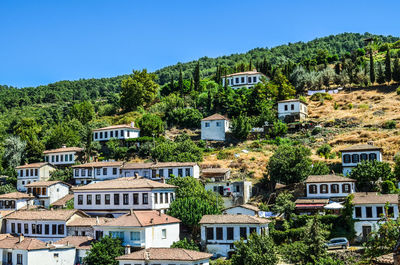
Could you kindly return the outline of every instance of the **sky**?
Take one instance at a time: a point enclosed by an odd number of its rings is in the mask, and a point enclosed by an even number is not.
[[[272,47],[290,42],[307,41],[320,37],[346,32],[370,33],[377,34],[399,36],[400,23],[398,19],[400,1],[340,0],[333,1],[299,0],[252,1],[234,0],[188,0],[184,1],[164,0],[150,0],[146,1],[124,0],[1,0],[0,7],[0,84],[19,87],[43,85],[62,80],[76,80],[82,78],[93,78],[110,77],[129,73],[134,69],[146,69],[153,71],[166,66],[198,59],[203,56],[212,57],[244,52],[257,47]]]

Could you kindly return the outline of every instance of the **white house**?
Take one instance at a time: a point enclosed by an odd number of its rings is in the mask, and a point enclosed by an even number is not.
[[[260,211],[259,207],[249,204],[243,204],[241,205],[233,206],[225,209],[223,212],[224,214],[233,215],[241,215],[258,216]]]
[[[231,88],[236,89],[244,87],[249,88],[253,88],[256,84],[261,82],[261,77],[266,77],[263,73],[257,72],[255,68],[253,71],[240,72],[227,75],[222,77],[222,85],[225,86],[225,82],[228,82],[228,86],[233,87]]]
[[[72,166],[73,170],[74,180],[77,185],[82,184],[88,184],[94,181],[99,181],[115,179],[121,177],[121,169],[124,163],[125,162],[119,161],[107,161],[103,162],[95,162]]]
[[[123,140],[137,138],[140,136],[140,129],[135,127],[133,122],[130,124],[116,125],[95,129],[93,131],[93,141],[107,141],[111,139],[116,139]]]
[[[282,100],[277,102],[278,104],[278,118],[281,120],[286,120],[291,121],[302,120],[307,119],[308,115],[308,104],[305,102],[299,99],[291,99],[287,100]]]
[[[226,133],[230,131],[230,120],[226,117],[222,115],[218,114],[214,114],[201,120],[201,139],[203,140],[218,141],[225,141],[226,137]]]
[[[49,208],[52,203],[64,197],[69,194],[69,192],[71,185],[61,181],[37,181],[39,182],[34,182],[26,185],[27,191],[28,194],[32,194],[36,197],[35,202],[36,205],[40,205],[46,207],[44,208]]]
[[[207,179],[217,181],[226,181],[230,178],[231,170],[228,168],[203,168],[201,172],[201,176],[203,179]]]
[[[14,265],[42,265],[46,264],[57,265],[75,265],[75,247],[66,245],[55,246],[50,244],[47,244],[35,238],[26,238],[23,236],[8,236],[1,240],[0,241],[0,258],[1,264]]]
[[[180,220],[171,216],[161,213],[161,211],[149,210],[144,210],[140,211],[131,211],[128,213],[103,224],[94,226],[94,228],[96,235],[96,240],[100,237],[108,235],[109,236],[121,238],[124,246],[129,246],[133,248],[145,248],[158,247],[169,248],[174,242],[179,241],[180,225]]]
[[[130,209],[139,210],[164,210],[168,209],[175,196],[175,186],[150,180],[145,178],[129,177],[131,178],[122,178],[94,183],[83,186],[73,188],[74,194],[74,208],[82,210],[91,215],[98,216],[115,217],[127,213]]]
[[[28,164],[16,167],[16,170],[18,174],[17,179],[17,190],[20,191],[26,191],[26,185],[31,183],[34,182],[41,181],[45,181],[49,179],[50,177],[50,173],[56,169],[48,163],[46,162],[40,162],[42,163],[38,163]]]
[[[191,250],[175,248],[149,248],[130,253],[116,258],[119,262],[119,265],[181,265],[209,265],[209,261],[212,255],[208,253],[200,252]]]
[[[77,210],[20,210],[12,213],[3,218],[6,220],[6,233],[15,234],[23,234],[24,236],[33,237],[45,241],[52,241],[67,237],[67,231],[66,227],[69,221],[79,218],[88,217],[84,212]]]
[[[352,201],[354,208],[353,213],[353,217],[356,221],[354,225],[357,240],[361,241],[365,241],[370,233],[377,230],[379,228],[378,224],[380,219],[387,214],[392,218],[396,220],[399,216],[399,209],[398,205],[399,201],[399,196],[396,194],[378,194],[373,192],[363,193],[354,193],[354,197]],[[388,210],[386,214],[385,207],[386,203],[388,203]]]
[[[132,177],[137,175],[155,180],[168,179],[172,175],[181,177],[190,176],[195,178],[199,178],[200,174],[200,169],[197,163],[191,162],[168,162],[146,163],[130,163],[128,162],[123,165],[121,169],[122,174],[121,175],[125,177]]]
[[[95,242],[95,241],[92,237],[86,236],[68,236],[55,242],[54,243],[53,245],[58,247],[67,246],[73,246],[75,249],[75,260],[74,264],[78,265],[79,264],[83,264],[83,260],[87,255],[92,246],[91,244]]]
[[[11,192],[13,193],[4,194],[0,195],[0,210],[18,210],[22,208],[26,207],[29,205],[33,205],[34,196],[25,193],[17,192]]]
[[[75,164],[77,160],[78,161],[81,160],[82,154],[84,149],[79,147],[67,147],[64,145],[60,148],[56,149],[46,150],[43,152],[44,156],[44,160],[52,165],[57,166],[66,166]]]
[[[107,222],[114,220],[113,218],[97,217],[82,217],[84,218],[79,218],[69,221],[67,225],[67,235],[70,236],[76,236],[74,237],[83,236],[88,236],[93,238],[95,237],[94,226],[99,225],[105,224]]]
[[[340,150],[342,154],[342,165],[343,175],[347,175],[351,172],[352,168],[356,167],[360,162],[368,160],[371,161],[376,160],[382,162],[382,148],[376,146],[375,147],[371,141],[367,144],[354,145]]]
[[[307,198],[322,198],[345,197],[350,194],[355,192],[355,180],[353,179],[340,176],[336,175],[311,175],[305,180],[306,186],[306,192]]]
[[[202,245],[206,250],[207,252],[227,257],[230,252],[234,251],[234,242],[242,239],[247,240],[250,234],[254,233],[261,234],[268,234],[268,225],[270,221],[267,219],[246,215],[227,215],[204,215],[199,223],[201,227],[201,241]]]
[[[231,207],[229,206],[239,205],[247,203],[250,199],[252,195],[252,182],[248,181],[216,181],[214,182],[209,182],[205,183],[205,190],[214,192],[218,193],[223,197],[224,201],[225,207]]]

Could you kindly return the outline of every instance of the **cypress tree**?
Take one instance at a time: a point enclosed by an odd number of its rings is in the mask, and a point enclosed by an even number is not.
[[[200,66],[199,62],[198,62],[195,68],[193,75],[194,86],[194,90],[198,91],[200,87]]]
[[[174,82],[173,75],[171,74],[170,88],[170,92],[171,94],[174,90]]]
[[[252,71],[252,59],[250,59],[249,64],[249,66],[248,71]]]
[[[382,63],[378,63],[377,66],[378,64],[377,72],[377,76],[376,81],[380,84],[386,83],[385,82],[385,77],[382,66]]]
[[[375,83],[375,70],[373,58],[373,52],[371,48],[370,53],[370,73],[369,71],[370,77],[370,81],[372,84]]]
[[[179,90],[182,94],[183,92],[183,76],[182,69],[180,69],[179,78],[178,84]]]
[[[339,75],[341,71],[340,67],[340,63],[338,61],[335,65],[335,72],[338,76]]]
[[[386,54],[385,63],[385,79],[388,84],[392,79],[391,61],[390,54],[390,50],[388,49]]]
[[[224,86],[225,92],[227,90],[228,86],[228,80],[226,76],[227,76],[227,72],[225,68],[225,70],[224,77],[225,75],[224,80],[225,80],[224,82]]]
[[[399,58],[397,58],[394,60],[393,75],[393,80],[397,82],[400,82],[400,67]]]
[[[190,91],[193,91],[193,78],[191,78],[190,81]]]

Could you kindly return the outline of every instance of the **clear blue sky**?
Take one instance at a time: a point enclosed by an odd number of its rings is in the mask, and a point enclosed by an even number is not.
[[[119,0],[0,0],[0,83],[19,87],[40,85],[62,80],[73,80],[81,78],[108,77],[130,73],[132,69],[146,68],[151,71],[165,66],[197,59],[204,56],[212,57],[243,52],[256,47],[270,47],[291,42],[311,40],[315,38],[345,32],[372,33],[399,36],[400,23],[398,19],[400,1],[356,1],[352,0],[340,1],[289,0],[261,1],[223,0],[179,1],[167,0],[155,1]]]

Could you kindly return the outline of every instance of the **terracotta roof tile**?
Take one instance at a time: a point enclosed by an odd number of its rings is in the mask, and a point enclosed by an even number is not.
[[[199,224],[266,224],[270,222],[268,219],[261,218],[253,216],[245,215],[237,215],[225,214],[223,215],[204,215],[200,221]]]
[[[61,206],[61,207],[65,205],[66,205],[66,203],[74,198],[74,195],[72,194],[67,194],[67,195],[63,197],[51,204],[53,206]]]
[[[306,180],[305,182],[308,183],[321,183],[338,182],[356,182],[356,180],[349,178],[344,177],[336,175],[310,175]]]
[[[81,152],[85,149],[78,147],[64,147],[60,148],[48,150],[43,151],[43,154],[60,153],[61,152]]]
[[[148,248],[127,254],[116,258],[118,260],[145,260],[145,257],[148,257],[148,260],[153,261],[167,260],[174,261],[196,261],[200,260],[209,259],[212,255],[212,254],[201,252],[190,250],[175,248]]]
[[[115,220],[114,218],[110,218],[100,217],[96,218],[90,217],[85,217],[83,218],[77,218],[68,222],[67,226],[70,227],[91,227],[95,225],[101,225],[109,222]]]
[[[306,105],[308,105],[308,103],[302,100],[298,99],[286,99],[288,100],[283,100],[276,102],[279,103],[294,102],[301,102]]]
[[[56,184],[64,184],[68,186],[72,186],[71,185],[62,181],[36,181],[38,182],[33,182],[29,184],[25,185],[25,187],[49,187]]]
[[[87,250],[92,248],[91,244],[96,241],[92,237],[86,236],[68,236],[66,237],[55,242],[54,241],[54,245],[69,245],[69,244],[73,246],[77,249],[85,249]]]
[[[160,212],[155,210],[145,210],[141,211],[133,211],[130,213],[121,216],[99,226],[114,227],[114,226],[123,227],[141,227],[165,224],[179,223],[182,222],[178,219],[173,217],[166,214],[160,214]]]
[[[253,71],[248,71],[233,73],[222,77],[228,77],[242,75],[249,75],[260,74],[264,76],[266,76],[263,73],[255,71],[256,70],[251,70]]]
[[[46,165],[51,166],[49,163],[45,162],[38,162],[40,163],[35,163],[23,165],[16,167],[16,169],[31,168],[40,168]]]
[[[11,249],[30,250],[45,249],[50,247],[46,244],[46,243],[35,238],[19,237],[20,236],[12,237],[7,237],[2,240],[0,240],[0,248],[3,249]]]
[[[212,115],[202,119],[202,121],[220,120],[229,120],[228,118],[220,114],[217,113]]]
[[[99,128],[92,130],[95,131],[109,130],[114,129],[121,129],[125,128],[130,129],[140,130],[139,128],[133,127],[129,124],[123,124],[121,125],[114,125],[106,127]]]
[[[66,221],[70,219],[73,215],[77,214],[82,217],[88,217],[88,215],[83,212],[79,210],[20,210],[12,213],[6,216],[5,219],[22,220],[57,220]]]
[[[339,150],[341,152],[361,151],[370,151],[377,150],[381,151],[383,149],[380,147],[378,147],[371,144],[362,144],[358,145],[355,145]]]
[[[9,193],[0,195],[0,199],[13,199],[17,200],[22,199],[34,199],[34,196],[29,195],[29,194],[18,192],[11,192],[13,193]]]
[[[137,163],[127,162],[129,163],[125,163],[122,168],[125,169],[150,169],[155,168],[174,167],[189,167],[197,165],[197,163],[193,162],[166,162],[150,163]]]
[[[206,169],[202,169],[202,173],[203,177],[205,175],[209,176],[208,175],[214,176],[212,175],[218,175],[225,174],[231,170],[228,168],[204,168]]]
[[[363,193],[359,192],[361,193],[354,193],[353,204],[357,205],[358,204],[386,204],[387,201],[391,204],[397,204],[400,197],[396,194],[379,194],[372,192]]]
[[[105,161],[101,162],[96,162],[88,163],[77,165],[72,166],[72,168],[90,168],[107,167],[119,167],[123,166],[124,162],[120,161]]]
[[[381,265],[385,264],[386,265],[390,265],[394,264],[394,258],[393,253],[388,253],[390,254],[387,254],[377,257],[373,259],[373,264],[377,264]]]
[[[151,179],[141,178],[137,179],[136,177],[125,177],[111,180],[107,180],[78,187],[73,188],[74,191],[91,190],[105,190],[128,189],[137,189],[146,188],[150,189],[165,188],[175,188],[175,186],[150,180]]]

